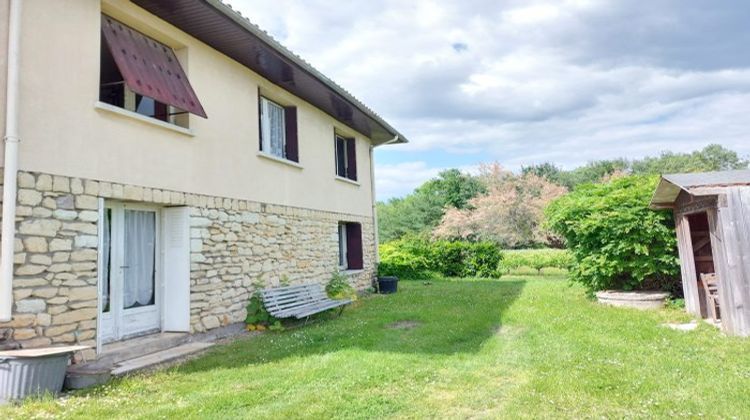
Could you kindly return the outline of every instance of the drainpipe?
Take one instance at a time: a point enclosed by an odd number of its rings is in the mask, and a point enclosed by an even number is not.
[[[377,212],[376,191],[374,173],[374,148],[377,147],[371,144],[369,149],[370,165],[370,177],[371,185],[372,207],[372,211],[375,246],[375,264],[376,266],[380,263],[379,250],[378,248],[379,242],[378,223]],[[394,138],[377,146],[381,146],[393,143],[399,140],[399,136],[397,134]]]
[[[18,169],[19,120],[20,60],[21,16],[22,0],[11,0],[9,18],[8,57],[6,96],[6,103],[4,167],[3,202],[0,248],[0,322],[11,321],[13,301],[12,286],[13,281],[16,225],[17,173]]]

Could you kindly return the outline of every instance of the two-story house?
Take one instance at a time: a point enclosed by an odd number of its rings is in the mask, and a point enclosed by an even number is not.
[[[78,343],[103,351],[106,344],[163,331],[197,333],[244,321],[247,301],[256,290],[285,283],[326,282],[337,269],[347,274],[355,288],[371,286],[377,261],[372,153],[375,146],[406,141],[402,135],[362,103],[219,0],[0,0],[0,127],[3,131],[4,190],[0,266],[0,346],[38,347]]]

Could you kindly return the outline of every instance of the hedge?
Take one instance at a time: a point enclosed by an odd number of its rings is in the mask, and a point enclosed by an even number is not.
[[[498,269],[502,256],[499,248],[496,244],[489,242],[450,241],[446,240],[432,241],[416,235],[385,243],[380,246],[380,255],[379,276],[395,276],[406,279],[415,279],[428,278],[436,276],[457,277],[499,277],[501,273]]]
[[[552,268],[568,270],[572,262],[572,256],[567,250],[555,249],[526,249],[524,250],[516,250],[504,251],[501,266],[502,271],[506,273],[524,267],[532,268],[539,272],[543,269],[548,268]]]

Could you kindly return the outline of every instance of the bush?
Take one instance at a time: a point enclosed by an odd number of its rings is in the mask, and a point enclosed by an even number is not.
[[[660,289],[672,291],[678,286],[679,266],[676,249],[676,240],[672,216],[667,211],[652,211],[647,207],[657,182],[656,177],[629,176],[614,179],[608,183],[581,185],[573,192],[553,201],[546,210],[547,223],[549,227],[564,238],[573,257],[571,273],[573,279],[582,283],[591,291],[610,289]]]
[[[325,288],[327,295],[333,299],[344,299],[357,300],[357,295],[356,290],[349,284],[348,277],[337,271],[333,273],[331,278]]]
[[[246,308],[247,312],[245,323],[249,325],[259,325],[268,326],[277,323],[279,320],[272,316],[266,309],[261,298],[259,293],[255,293],[251,298]]]
[[[380,262],[377,273],[381,276],[396,276],[402,278],[409,278],[414,279],[431,277],[430,269],[431,265],[429,245],[429,241],[421,237],[413,236],[407,236],[400,239],[379,245]]]
[[[422,237],[407,237],[380,245],[380,255],[381,259],[379,270],[380,276],[397,276],[401,278],[414,279],[432,277],[439,275],[450,277],[499,277],[498,265],[501,259],[501,254],[497,245],[489,242],[450,241],[444,240],[430,241]]]
[[[524,267],[535,269],[540,273],[542,269],[549,268],[553,268],[566,270],[570,267],[572,260],[571,254],[567,250],[553,249],[530,249],[526,250],[520,250],[504,251],[501,266],[501,270],[506,273]]]

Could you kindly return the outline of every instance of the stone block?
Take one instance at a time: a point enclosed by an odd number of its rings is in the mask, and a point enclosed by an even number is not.
[[[39,274],[44,272],[47,267],[45,266],[29,264],[25,264],[20,266],[15,269],[15,274],[19,276],[30,276]]]
[[[89,286],[85,287],[73,287],[68,291],[68,295],[69,301],[92,300],[96,301],[98,293],[97,287],[93,286]]]
[[[94,196],[98,196],[99,194],[99,184],[97,181],[87,180],[85,181],[84,182],[84,190],[85,194]]]
[[[96,250],[88,249],[84,249],[78,250],[72,252],[70,256],[71,260],[76,262],[87,261],[96,261],[98,257],[98,253]]]
[[[19,189],[17,193],[18,194],[17,199],[19,204],[29,206],[35,206],[40,204],[42,200],[42,193],[38,191],[29,189]]]
[[[26,299],[20,300],[15,302],[16,308],[16,312],[21,313],[37,313],[44,312],[46,308],[46,304],[44,300],[40,299]]]
[[[34,189],[36,186],[36,181],[33,175],[29,173],[25,172],[19,172],[17,176],[17,182],[18,188],[25,188]]]
[[[27,238],[23,239],[23,244],[27,252],[33,252],[41,254],[46,252],[50,249],[47,245],[47,239],[35,237]]]
[[[75,248],[98,248],[98,237],[90,235],[80,235],[75,237]]]
[[[69,178],[62,176],[54,176],[53,179],[52,190],[56,192],[70,192],[70,182]]]
[[[19,233],[23,235],[49,237],[55,237],[62,226],[60,221],[52,220],[40,219],[38,220],[30,220],[21,222],[19,229]]]
[[[43,265],[47,266],[51,264],[52,264],[52,259],[50,256],[43,254],[35,254],[37,255],[33,255],[29,258],[29,262],[32,264]]]
[[[57,325],[66,324],[85,320],[94,319],[96,316],[97,308],[83,308],[75,310],[63,312],[53,316],[52,319],[52,324]]]
[[[36,189],[40,191],[51,191],[53,186],[53,181],[51,175],[42,174],[37,177],[36,185]]]
[[[43,287],[41,288],[36,288],[32,290],[32,296],[42,298],[50,298],[57,295],[58,289],[54,287]]]
[[[75,199],[73,195],[63,195],[56,198],[55,203],[56,201],[56,208],[62,209],[73,210],[75,207]]]
[[[87,222],[97,222],[99,217],[99,213],[96,211],[85,210],[87,211],[81,211],[78,216],[79,220]]]
[[[37,315],[31,314],[26,314],[14,313],[10,322],[0,323],[0,328],[17,328],[30,327],[35,325]]]
[[[73,241],[69,239],[52,239],[49,244],[49,251],[53,252],[60,251],[71,251],[73,246]]]
[[[71,221],[76,219],[78,216],[78,212],[72,210],[58,209],[52,212],[54,218],[61,220],[67,221]]]
[[[90,210],[97,210],[99,205],[99,199],[94,196],[84,195],[80,195],[75,197],[75,206],[77,209]]]
[[[23,328],[21,329],[15,329],[13,332],[13,339],[17,341],[30,339],[34,337],[36,337],[36,331],[35,329],[27,328]]]
[[[84,189],[83,184],[81,179],[77,178],[73,178],[70,182],[70,189],[73,194],[82,194],[84,193]]]

